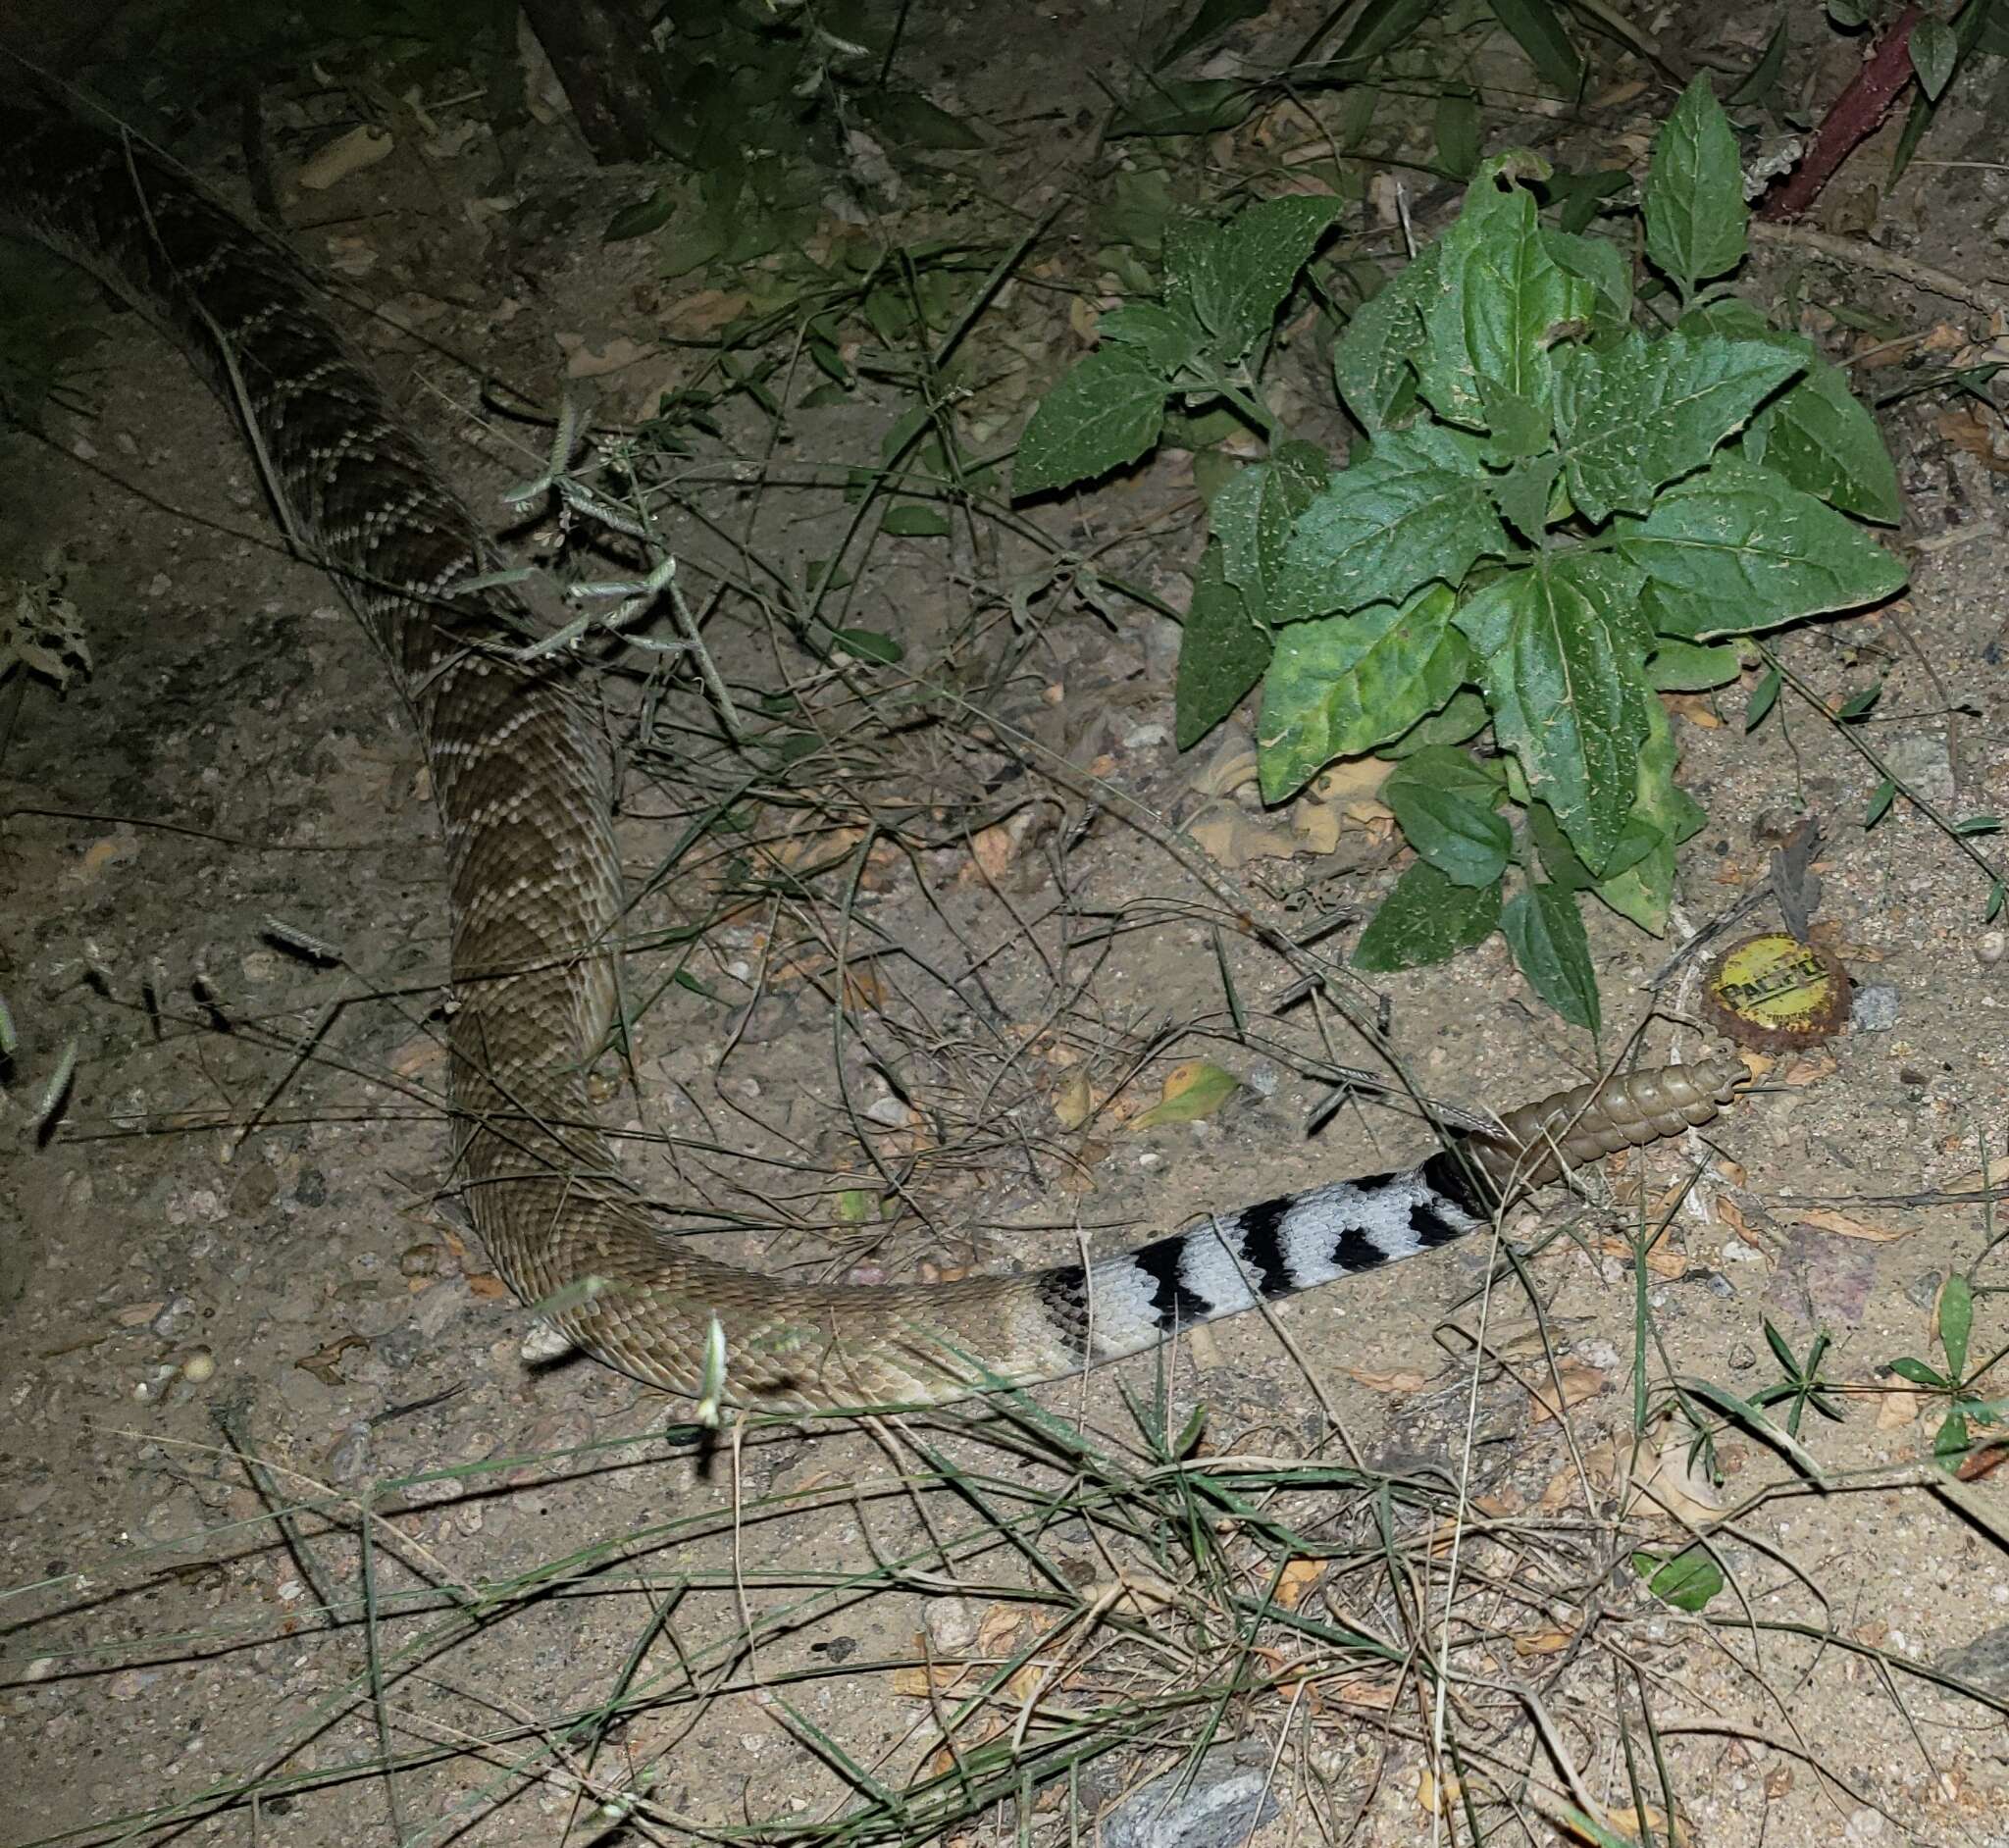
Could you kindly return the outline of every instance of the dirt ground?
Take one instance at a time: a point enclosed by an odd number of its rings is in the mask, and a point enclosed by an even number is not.
[[[2009,1471],[1938,1487],[1934,1404],[1888,1369],[1934,1347],[1934,1299],[1951,1271],[1973,1277],[1977,1364],[2006,1346],[1998,1226],[1973,1175],[2009,1147],[2009,962],[1976,864],[1906,800],[1864,829],[1878,772],[1805,703],[1744,732],[1745,687],[1672,700],[1684,779],[1711,818],[1684,851],[1670,938],[1591,919],[1610,1051],[1641,1020],[1652,1057],[1701,1055],[1693,936],[1765,885],[1777,842],[1804,816],[1821,823],[1819,932],[1858,985],[1852,1026],[1709,1126],[1515,1218],[1519,1270],[1485,1241],[1301,1298],[1033,1398],[1022,1412],[693,1431],[683,1408],[591,1364],[527,1364],[526,1323],[446,1194],[440,853],[412,728],[325,577],[285,555],[230,417],[138,320],[85,295],[87,409],[0,443],[0,568],[66,584],[95,665],[64,694],[19,675],[0,689],[0,982],[16,1030],[0,1167],[0,1747],[6,1841],[1072,1840],[1135,1784],[1214,1745],[1246,1780],[1261,1841],[1551,1840],[1567,1799],[1700,1844],[2009,1844]],[[713,653],[750,712],[789,688],[799,729],[736,754],[688,671],[629,653],[605,676],[639,911],[627,977],[637,1055],[603,1087],[631,1169],[707,1248],[774,1272],[865,1280],[1015,1267],[1117,1249],[1208,1211],[1415,1157],[1422,1125],[1320,1075],[1371,1057],[1221,898],[1285,930],[1372,908],[1404,861],[1371,802],[1342,816],[1336,847],[1195,871],[1188,823],[1233,748],[1172,749],[1173,621],[1114,592],[1008,597],[1052,553],[1001,520],[859,548],[845,622],[898,640],[899,664],[834,671],[790,641],[750,560],[797,585],[851,529],[846,487],[913,397],[870,378],[846,401],[770,420],[741,397],[678,470],[679,532]],[[479,508],[541,465],[538,431],[493,415],[459,353],[541,404],[590,372],[616,418],[687,373],[721,279],[665,275],[662,239],[599,240],[637,177],[599,172],[555,121],[504,196],[477,103],[324,192],[282,191],[301,252],[382,315],[352,325]],[[1003,247],[1056,204],[1061,216],[997,312],[977,448],[994,449],[1089,336],[1068,303],[1108,294],[1074,214],[1133,158],[1096,135],[1098,72],[1133,69],[1159,10],[1126,3],[1048,15],[1027,44],[977,8],[938,10],[901,48],[901,77],[986,133],[981,185],[967,154],[832,179],[830,218],[897,245],[955,231]],[[2002,454],[1959,400],[1933,395],[1882,416],[1907,494],[1908,593],[1882,610],[1785,632],[1782,657],[1825,698],[1883,681],[1871,740],[1947,814],[2009,813]],[[1443,967],[1374,982],[1417,1086],[1468,1107],[1508,1106],[1592,1075],[1600,1050],[1534,1000],[1498,939]],[[2000,66],[1984,64],[1859,237],[1977,282],[2007,276]],[[1205,533],[1190,452],[1170,447],[1110,487],[1031,515],[1056,542],[1178,610]],[[1674,1378],[1751,1396],[1780,1378],[1765,1320],[1800,1358],[1824,1329],[1835,1420],[1809,1407],[1796,1431],[1820,1475],[1730,1428],[1713,1485],[1659,1409]],[[1972,308],[1767,246],[1744,291],[1988,339]],[[1698,1615],[1649,1597],[1631,1557],[1687,1543],[1670,1509],[1710,1533],[1728,1585]],[[1619,96],[1579,130],[1605,156],[1666,114],[1668,86],[1607,48]],[[1195,1057],[1242,1081],[1213,1115],[1140,1129],[1124,1120]],[[1234,1507],[1176,1488],[1178,1435],[1197,1407]],[[1304,38],[1315,10],[1283,7],[1228,38],[1253,69]],[[1192,144],[1222,182],[1283,153],[1253,126]],[[1662,42],[1748,62],[1761,29],[1662,20]],[[1344,446],[1310,345],[1283,366],[1314,435]],[[1825,98],[1855,55],[1806,25],[1793,68]],[[1693,1177],[1636,1290],[1627,1228]],[[36,1136],[38,1102],[72,1045],[76,1074],[59,1129]],[[1835,355],[1870,337],[1814,314]],[[1463,1757],[1446,1756],[1435,1662]]]

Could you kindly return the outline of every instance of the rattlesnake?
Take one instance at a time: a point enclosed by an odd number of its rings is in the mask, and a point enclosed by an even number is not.
[[[1502,1200],[1612,1150],[1708,1121],[1743,1075],[1735,1061],[1715,1058],[1567,1092],[1505,1117],[1498,1135],[1460,1135],[1413,1168],[1323,1185],[1222,1215],[1121,1256],[1026,1274],[926,1285],[802,1287],[715,1262],[658,1229],[621,1180],[583,1085],[611,1022],[623,886],[610,815],[610,764],[574,666],[563,657],[522,658],[528,612],[505,588],[455,593],[499,564],[487,538],[336,331],[295,262],[144,145],[59,113],[0,104],[0,225],[67,253],[174,337],[243,423],[292,541],[328,571],[386,659],[423,741],[447,850],[451,895],[452,1083],[457,1181],[491,1258],[513,1289],[578,1348],[654,1386],[696,1395],[713,1319],[724,1335],[725,1397],[739,1405],[788,1409],[944,1401],[1001,1382],[1036,1382],[1151,1347],[1172,1331],[1439,1245],[1486,1223]]]

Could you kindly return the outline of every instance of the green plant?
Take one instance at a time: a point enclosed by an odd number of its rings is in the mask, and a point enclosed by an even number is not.
[[[1829,1396],[1829,1383],[1821,1376],[1821,1365],[1832,1341],[1825,1329],[1815,1336],[1804,1363],[1797,1360],[1787,1343],[1767,1316],[1762,1322],[1767,1343],[1783,1372],[1784,1378],[1750,1395],[1750,1404],[1762,1410],[1786,1402],[1785,1427],[1792,1436],[1798,1437],[1803,1414],[1809,1407],[1830,1420],[1840,1422],[1846,1414]]]
[[[1939,1295],[1937,1309],[1938,1339],[1946,1360],[1942,1369],[1911,1356],[1891,1360],[1890,1370],[1909,1383],[1944,1398],[1947,1406],[1933,1441],[1934,1458],[1949,1473],[1956,1470],[1971,1449],[1973,1424],[1999,1424],[2009,1409],[2009,1402],[1980,1400],[1970,1391],[1971,1382],[1986,1374],[1999,1355],[1969,1375],[1967,1365],[1973,1315],[1973,1292],[1967,1276],[1957,1272],[1949,1276]]]
[[[1658,935],[1672,898],[1675,847],[1703,824],[1703,809],[1674,785],[1677,751],[1656,692],[1718,687],[1742,671],[1733,637],[1889,596],[1906,573],[1859,523],[1899,517],[1895,473],[1869,415],[1806,339],[1775,329],[1721,282],[1743,261],[1747,220],[1733,132],[1699,78],[1659,134],[1643,195],[1645,253],[1676,305],[1651,334],[1636,328],[1632,270],[1612,241],[1544,226],[1531,187],[1550,171],[1524,152],[1485,161],[1456,223],[1355,313],[1333,350],[1336,390],[1369,439],[1337,474],[1317,446],[1289,437],[1262,400],[1252,360],[1337,206],[1298,195],[1167,239],[1163,296],[1104,317],[1104,344],[1061,380],[1034,412],[1013,466],[1017,493],[1063,488],[1138,459],[1159,438],[1167,403],[1230,405],[1270,446],[1215,492],[1177,672],[1177,742],[1190,746],[1262,683],[1259,759],[1265,797],[1286,799],[1335,757],[1377,751],[1404,759],[1387,796],[1417,858],[1363,933],[1354,960],[1375,971],[1435,962],[1500,929],[1536,991],[1566,1018],[1596,1031],[1599,1004],[1577,899],[1584,891]],[[1456,749],[1489,723],[1501,755],[1485,760]]]

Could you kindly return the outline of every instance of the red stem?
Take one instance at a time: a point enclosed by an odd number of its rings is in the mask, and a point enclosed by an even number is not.
[[[1892,102],[1914,77],[1909,51],[1909,38],[1922,11],[1916,4],[1906,7],[1828,113],[1801,164],[1759,209],[1760,218],[1777,221],[1795,218],[1807,210],[1847,155],[1878,127]]]

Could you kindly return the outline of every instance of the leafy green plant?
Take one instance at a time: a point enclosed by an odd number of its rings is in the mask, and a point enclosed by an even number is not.
[[[1137,460],[1159,438],[1167,405],[1228,404],[1270,445],[1213,494],[1175,689],[1178,744],[1190,746],[1261,683],[1260,771],[1266,799],[1286,799],[1334,758],[1378,750],[1404,759],[1386,797],[1417,857],[1362,935],[1355,963],[1378,971],[1438,961],[1500,929],[1536,991],[1566,1018],[1596,1031],[1600,1010],[1578,903],[1584,892],[1658,935],[1672,899],[1675,848],[1705,818],[1674,781],[1678,754],[1656,692],[1715,688],[1742,671],[1734,637],[1890,596],[1906,573],[1859,523],[1899,518],[1895,473],[1871,418],[1807,339],[1774,329],[1722,282],[1745,257],[1747,216],[1733,132],[1699,78],[1659,134],[1643,195],[1644,251],[1677,305],[1653,334],[1636,327],[1631,265],[1612,241],[1544,225],[1532,189],[1550,170],[1524,152],[1484,162],[1456,223],[1356,312],[1333,350],[1336,390],[1368,438],[1336,474],[1321,450],[1280,430],[1258,389],[1260,345],[1337,207],[1335,201],[1294,195],[1167,239],[1163,295],[1104,317],[1104,343],[1053,387],[1028,424],[1013,469],[1019,494],[1066,488]],[[1455,748],[1489,724],[1500,754],[1484,762]]]
[[[1815,1336],[1804,1363],[1796,1359],[1788,1344],[1768,1317],[1762,1321],[1766,1340],[1785,1377],[1750,1395],[1749,1403],[1762,1410],[1783,1403],[1787,1406],[1784,1421],[1788,1433],[1797,1438],[1805,1411],[1810,1408],[1825,1417],[1839,1422],[1846,1415],[1828,1394],[1829,1383],[1821,1376],[1821,1365],[1832,1342],[1825,1329]]]
[[[1890,1361],[1890,1370],[1911,1384],[1943,1397],[1947,1406],[1933,1440],[1934,1455],[1942,1469],[1955,1470],[1971,1450],[1973,1425],[2002,1423],[2009,1403],[1981,1400],[1971,1392],[1967,1363],[1973,1317],[1973,1292],[1967,1276],[1956,1272],[1948,1278],[1939,1295],[1937,1318],[1939,1342],[1944,1355],[1943,1368],[1910,1356]],[[1994,1363],[1992,1360],[1972,1376],[1978,1379]]]
[[[1694,1544],[1670,1557],[1642,1549],[1631,1556],[1631,1564],[1653,1596],[1674,1608],[1690,1614],[1700,1613],[1726,1586],[1722,1570],[1706,1547]]]

